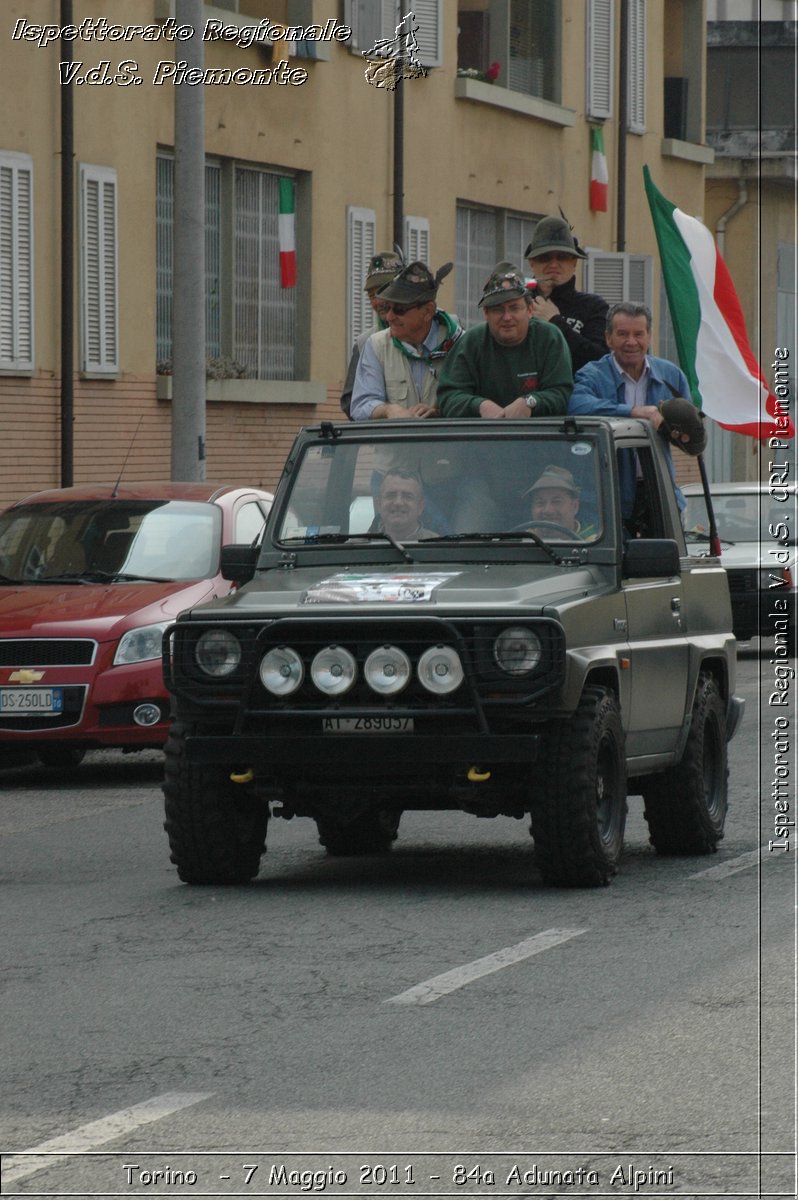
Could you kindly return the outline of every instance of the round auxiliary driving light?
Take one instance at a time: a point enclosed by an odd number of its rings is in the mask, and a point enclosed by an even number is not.
[[[304,677],[304,665],[300,656],[291,647],[279,646],[268,651],[261,660],[259,668],[259,675],[265,689],[276,696],[286,696],[295,692],[302,684]]]
[[[149,702],[145,702],[136,706],[133,711],[133,719],[136,724],[143,727],[149,727],[155,725],[162,719],[160,707],[156,704]]]
[[[457,689],[463,681],[464,673],[458,654],[451,646],[437,645],[425,651],[419,659],[417,669],[419,680],[426,689],[436,694],[447,694]]]
[[[241,660],[241,645],[237,638],[226,629],[206,631],[198,638],[195,649],[195,658],[198,665],[205,674],[218,678],[230,675],[237,669]]]
[[[347,691],[355,681],[357,673],[357,665],[351,653],[343,647],[332,645],[316,654],[311,665],[311,678],[318,689],[328,695],[339,695]]]
[[[364,676],[370,688],[380,695],[390,695],[399,692],[408,682],[411,672],[410,662],[406,654],[399,648],[391,645],[376,648],[368,657],[364,665]]]
[[[540,661],[542,646],[537,635],[525,627],[509,627],[501,632],[495,640],[493,651],[495,661],[501,670],[511,675],[523,675],[533,671]]]

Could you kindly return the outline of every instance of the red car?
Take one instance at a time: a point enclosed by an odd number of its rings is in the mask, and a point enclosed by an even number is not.
[[[75,766],[88,748],[119,747],[129,750],[162,746],[167,736],[169,702],[162,678],[161,636],[180,611],[229,592],[231,586],[218,572],[222,544],[252,542],[259,537],[272,502],[271,493],[252,488],[172,483],[108,484],[39,492],[19,501],[0,513],[0,762],[32,751],[48,766]]]

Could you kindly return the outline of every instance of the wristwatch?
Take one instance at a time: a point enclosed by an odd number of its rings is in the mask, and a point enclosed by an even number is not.
[[[537,401],[535,396],[526,396],[525,401],[526,405],[530,412],[530,416],[533,414],[536,407]]]

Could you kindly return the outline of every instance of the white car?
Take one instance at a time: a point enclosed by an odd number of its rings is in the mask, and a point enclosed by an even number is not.
[[[727,570],[735,636],[743,642],[757,635],[763,637],[785,634],[790,645],[794,645],[796,580],[798,576],[798,521],[795,484],[723,482],[711,484],[711,491],[717,529],[721,542],[721,562]],[[692,550],[695,543],[708,543],[709,523],[700,485],[688,485],[682,489],[688,504],[683,515],[686,539]]]

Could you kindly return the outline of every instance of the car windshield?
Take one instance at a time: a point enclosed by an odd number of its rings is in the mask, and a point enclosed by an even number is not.
[[[514,435],[486,437],[475,432],[473,437],[411,439],[370,443],[340,439],[308,445],[292,476],[291,492],[273,536],[280,543],[311,544],[318,542],[385,540],[402,544],[494,536],[522,540],[528,530],[547,543],[595,542],[601,539],[605,526],[596,441],[590,436],[575,438],[552,434],[536,439]]]
[[[6,582],[42,583],[138,580],[179,581],[213,576],[218,568],[221,514],[217,506],[206,503],[155,500],[133,501],[108,499],[25,504],[0,515],[0,573]]]
[[[790,505],[779,503],[766,493],[731,494],[717,493],[712,491],[712,502],[718,533],[722,540],[730,543],[763,542],[775,536],[771,526],[775,527],[785,521],[785,513],[789,513]],[[703,495],[688,496],[684,516],[684,527],[689,540],[707,540],[709,523]]]

